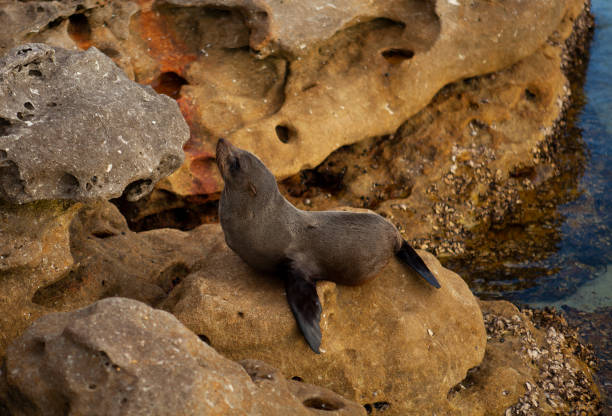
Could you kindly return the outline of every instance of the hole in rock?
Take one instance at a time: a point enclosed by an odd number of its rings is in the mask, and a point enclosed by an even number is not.
[[[284,143],[287,143],[295,137],[296,133],[293,129],[287,126],[281,125],[276,125],[275,130],[276,134],[280,141]]]
[[[38,6],[36,10],[37,12],[41,13],[45,11],[45,10],[42,6]]]
[[[302,92],[304,92],[313,88],[317,87],[318,85],[317,83],[314,83],[310,84],[306,86],[302,89]]]
[[[24,55],[28,52],[32,51],[32,49],[28,47],[24,47],[26,48],[20,49],[17,53],[17,55],[20,56]],[[21,67],[22,66],[18,67],[21,68]]]
[[[167,293],[170,293],[176,286],[180,284],[183,280],[189,273],[189,269],[186,264],[180,262],[178,263],[172,264],[167,267],[163,270],[161,272],[156,280],[157,284]]]
[[[31,352],[37,355],[41,355],[45,352],[46,345],[45,341],[42,339],[36,339],[33,344]]]
[[[240,318],[244,318],[244,313],[240,311],[239,310],[238,315]]]
[[[456,394],[460,391],[472,387],[476,382],[476,374],[480,367],[473,367],[468,370],[464,379],[451,388],[447,394],[447,397],[449,400]]]
[[[0,160],[5,159],[9,156],[8,155],[6,151],[4,150],[0,150]]]
[[[201,340],[209,345],[210,345],[210,341],[208,337],[207,336],[203,334],[199,334],[198,336]]]
[[[58,17],[60,18],[55,19],[47,24],[47,28],[50,29],[51,29],[60,25],[64,19],[62,17]]]
[[[106,55],[111,58],[115,58],[119,56],[121,54],[117,50],[111,47],[103,47],[105,48],[100,48],[100,51]]]
[[[89,191],[93,188],[92,187],[91,183],[86,183],[85,187],[87,191]]]
[[[152,194],[134,202],[129,201],[123,196],[110,201],[117,206],[128,222],[130,230],[138,232],[161,228],[173,228],[185,231],[190,230],[202,224],[218,222],[218,200],[214,201],[195,199],[184,199],[165,191],[155,190]],[[155,206],[160,208],[150,211],[152,201],[156,201]]]
[[[382,56],[391,64],[395,65],[399,64],[404,61],[410,59],[414,56],[414,52],[412,50],[404,49],[396,49],[392,48],[394,49],[389,49],[382,52]]]
[[[56,107],[57,105],[58,104],[54,102],[50,102],[46,105],[49,107]]]
[[[27,114],[22,112],[18,112],[17,114],[17,118],[23,121],[27,121],[32,119],[33,117],[33,115],[31,114]]]
[[[8,132],[11,125],[11,122],[7,119],[0,117],[0,136],[3,136],[8,135]]]
[[[537,97],[537,94],[528,89],[529,88],[525,89],[525,98],[529,101],[535,101]]]
[[[174,99],[178,99],[180,95],[180,90],[183,85],[187,84],[186,80],[175,72],[164,72],[150,84],[157,93],[164,94]]]
[[[116,235],[115,233],[108,231],[103,230],[99,231],[96,231],[92,232],[92,235],[97,238],[102,239],[108,238]]]
[[[291,377],[292,380],[300,382],[303,382],[303,379],[301,377],[297,376],[295,376]]]
[[[367,413],[367,414],[371,414],[373,409],[371,404],[365,404],[364,407]]]
[[[24,107],[29,110],[34,110],[34,106],[33,105],[31,102],[26,102],[25,104],[24,102]]]
[[[382,412],[389,409],[391,405],[390,404],[389,402],[381,401],[379,402],[375,402],[373,406],[378,412]]]
[[[87,18],[84,14],[80,13],[70,16],[67,30],[70,37],[77,43],[84,46],[90,42],[91,36],[91,27]]]
[[[316,397],[307,399],[303,402],[304,406],[311,408],[320,410],[331,411],[338,410],[344,407],[344,404],[338,401],[333,401]]]
[[[102,364],[107,367],[108,367],[111,365],[111,361],[109,356],[108,355],[105,351],[99,351],[98,353],[100,356],[102,360]]]
[[[97,385],[95,384],[89,384],[88,388],[91,390],[95,390],[97,387]]]
[[[40,70],[32,69],[28,71],[28,75],[36,77],[42,77],[42,72]]]
[[[80,185],[78,179],[73,175],[68,173],[64,173],[60,179],[58,186],[60,191],[66,196],[74,196],[78,190]]]

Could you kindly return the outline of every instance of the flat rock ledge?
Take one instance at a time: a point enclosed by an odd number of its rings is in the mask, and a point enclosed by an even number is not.
[[[94,47],[86,51],[71,51],[42,44],[26,44],[12,49],[0,59],[0,198],[13,203],[23,203],[46,199],[67,199],[86,201],[99,198],[108,199],[121,196],[125,192],[128,200],[135,200],[150,192],[157,181],[167,176],[180,166],[184,157],[182,146],[189,138],[189,129],[181,114],[175,101],[129,79],[113,61]]]
[[[221,356],[171,315],[134,300],[122,298],[107,298],[75,312],[49,314],[37,321],[9,347],[0,376],[0,411],[16,415],[172,415],[317,415],[321,409],[330,415],[366,415],[364,408],[326,389],[295,381],[288,381],[276,370],[263,362],[248,360],[238,364]]]

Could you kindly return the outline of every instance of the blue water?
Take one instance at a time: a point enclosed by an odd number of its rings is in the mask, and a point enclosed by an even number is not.
[[[612,161],[610,157],[612,149],[612,0],[593,0],[592,11],[596,19],[596,28],[590,50],[590,57],[582,96],[577,101],[585,101],[575,120],[587,154],[585,170],[578,182],[578,197],[571,202],[557,207],[563,220],[560,226],[560,239],[557,252],[543,260],[530,263],[528,267],[540,267],[555,272],[539,278],[536,286],[528,289],[506,293],[507,298],[535,306],[558,306],[567,305],[585,311],[592,311],[599,308],[612,306]]]

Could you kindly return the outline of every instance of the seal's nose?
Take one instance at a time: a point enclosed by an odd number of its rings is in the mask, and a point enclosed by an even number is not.
[[[228,154],[226,155],[232,154],[235,148],[229,141],[223,138],[219,138],[216,148],[217,155],[219,155],[219,151],[223,154]]]
[[[230,146],[228,141],[223,138],[219,138],[219,139],[216,146],[216,155],[218,159],[220,157],[218,156],[226,155],[230,153]]]

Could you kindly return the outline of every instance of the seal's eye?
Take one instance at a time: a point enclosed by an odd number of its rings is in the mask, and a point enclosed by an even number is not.
[[[231,171],[234,172],[240,170],[240,162],[238,158],[236,157],[235,157],[230,160],[230,164],[229,166]]]

